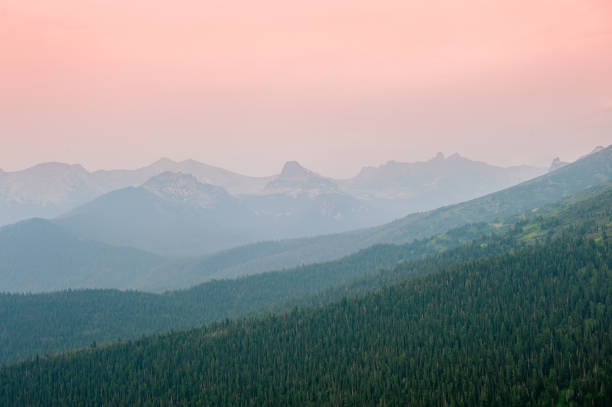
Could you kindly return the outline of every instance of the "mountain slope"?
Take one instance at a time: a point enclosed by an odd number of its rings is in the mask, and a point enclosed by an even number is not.
[[[57,163],[45,163],[18,172],[0,172],[0,225],[6,224],[32,217],[54,217],[76,205],[91,199],[103,192],[92,180],[92,176],[82,166]]]
[[[284,311],[296,306],[324,305],[347,296],[354,297],[415,276],[430,273],[440,268],[466,261],[500,254],[526,245],[553,239],[570,230],[579,230],[584,234],[598,233],[606,229],[612,234],[612,183],[543,208],[536,214],[529,212],[490,224],[468,225],[431,238],[403,245],[379,245],[334,262],[306,266],[287,271],[265,273],[235,280],[213,281],[185,290],[158,295],[110,290],[86,290],[34,295],[0,295],[0,362],[17,360],[41,354],[86,346],[93,342],[101,343],[175,329],[183,329],[225,318],[272,311]],[[485,237],[496,232],[501,235]]]
[[[27,362],[0,370],[0,402],[9,405],[96,405],[103,404],[124,405],[167,404],[188,405],[443,405],[609,405],[612,401],[612,345],[609,328],[612,324],[612,247],[609,238],[600,235],[599,243],[571,233],[548,245],[522,249],[514,253],[466,263],[393,286],[376,293],[319,308],[259,319],[220,323],[209,327]]]
[[[431,236],[469,223],[486,222],[528,210],[536,210],[541,206],[554,202],[612,179],[612,146],[609,146],[560,169],[510,188],[459,204],[449,206],[426,212],[413,214],[381,226],[349,232],[303,239],[295,239],[236,249],[217,255],[228,259],[225,268],[233,275],[242,275],[295,266],[300,264],[325,261],[341,257],[373,245],[383,243],[402,243]],[[236,255],[234,262],[234,253],[249,253],[248,260]],[[203,259],[204,266],[208,260]],[[260,253],[259,248],[265,248]]]
[[[181,256],[201,255],[257,241],[316,235],[349,230],[381,223],[388,220],[388,214],[371,208],[367,203],[341,193],[328,193],[319,189],[293,195],[286,193],[245,196],[232,196],[221,187],[201,183],[191,174],[165,172],[152,178],[140,187],[131,187],[110,192],[86,204],[79,206],[56,220],[61,225],[81,236],[114,245],[134,247],[164,255]]]
[[[165,260],[157,256],[140,250],[110,246],[97,242],[80,239],[67,230],[49,221],[38,219],[33,219],[0,228],[0,292],[33,292],[94,287],[102,288],[109,287],[135,288],[141,286],[141,281],[149,278],[153,269]]]
[[[429,161],[423,162],[407,163],[392,161],[378,167],[364,167],[357,176],[341,183],[342,187],[358,196],[384,198],[402,198],[406,205],[413,205],[412,211],[417,211],[464,201],[512,186],[545,173],[545,169],[526,166],[519,166],[504,168],[466,159],[457,153],[445,158],[443,153],[439,153]]]
[[[26,279],[14,280],[1,288],[8,291],[41,290],[47,291],[59,288],[94,287],[134,288],[156,291],[187,287],[215,278],[235,277],[340,258],[375,244],[407,242],[414,238],[423,238],[469,223],[487,222],[525,209],[530,210],[603,180],[610,179],[610,147],[545,176],[510,189],[476,200],[426,213],[412,215],[401,220],[378,228],[367,229],[339,235],[330,235],[309,239],[285,240],[240,247],[198,259],[156,264],[150,271],[149,278],[134,282],[127,273],[123,282],[120,273],[113,278],[114,284],[86,284],[87,278],[74,287],[67,284],[71,279],[58,279],[49,285],[38,285]],[[164,175],[177,183],[163,181],[163,173],[159,183],[152,182],[145,188],[131,188],[113,192],[89,204],[84,212],[74,211],[71,216],[58,220],[59,225],[88,240],[98,240],[117,246],[129,246],[175,254],[198,253],[249,241],[284,228],[286,234],[301,228],[313,232],[330,224],[324,220],[326,216],[334,216],[338,200],[325,204],[325,208],[333,208],[324,214],[306,215],[312,206],[299,206],[293,197],[282,196],[283,202],[278,208],[292,206],[295,219],[309,219],[310,225],[292,221],[290,217],[278,219],[273,212],[258,218],[217,187],[207,186],[187,175]],[[24,242],[23,249],[15,250],[23,255],[25,263],[12,260],[14,264],[29,264],[31,253]],[[66,265],[58,277],[69,276],[75,277],[78,273],[74,265]],[[247,226],[254,224],[261,228],[250,236],[244,232]],[[339,213],[348,213],[354,206],[350,203],[338,206]],[[315,208],[320,206],[327,197],[323,195],[312,198]],[[222,209],[211,208],[210,204],[218,200]],[[251,203],[249,210],[259,210],[258,203]],[[227,219],[221,226],[216,220],[222,218]],[[359,218],[361,212],[354,212],[354,218]],[[271,207],[269,202],[260,205]],[[120,270],[124,266],[116,263]]]
[[[185,173],[194,175],[200,182],[222,186],[235,193],[250,193],[260,191],[271,178],[249,177],[216,167],[190,160],[178,162],[167,159],[161,159],[148,166],[134,170],[104,170],[89,172],[79,165],[71,165],[60,163],[45,163],[21,171],[9,172],[0,172],[0,225],[12,223],[28,218],[35,217],[52,218],[111,191],[124,188],[140,186],[149,179],[168,171]]]
[[[265,183],[269,181],[270,177],[252,177],[240,174],[193,160],[174,161],[167,158],[163,158],[150,165],[136,170],[102,170],[93,172],[93,174],[100,183],[106,186],[107,191],[123,188],[130,186],[137,186],[141,185],[151,178],[155,177],[165,172],[181,173],[193,175],[198,181],[204,184],[210,184],[222,187],[234,194],[249,193],[260,190]]]
[[[294,196],[302,194],[313,195],[335,193],[339,193],[340,191],[335,181],[321,176],[311,171],[304,168],[296,161],[289,161],[283,167],[281,173],[266,184],[264,191],[268,193],[283,194]]]
[[[41,164],[21,171],[11,172],[0,172],[0,225],[12,223],[30,217],[54,217],[109,192],[129,187],[139,187],[148,180],[165,172],[192,174],[200,183],[220,186],[232,194],[253,196],[268,195],[298,196],[345,195],[355,199],[369,201],[380,215],[386,213],[385,222],[415,211],[428,209],[476,197],[514,184],[529,177],[538,175],[540,170],[532,167],[501,168],[471,161],[457,156],[444,160],[432,160],[427,163],[391,163],[378,169],[366,168],[354,179],[342,181],[326,178],[304,168],[294,161],[286,163],[279,175],[264,177],[250,177],[192,160],[176,162],[166,158],[161,159],[148,166],[133,170],[102,170],[89,172],[79,165],[56,163]],[[351,225],[355,228],[364,225]]]
[[[218,187],[202,184],[189,175],[163,173],[147,182],[144,187],[131,187],[111,192],[75,209],[54,221],[82,237],[119,246],[133,247],[162,254],[185,255],[196,253],[207,253],[255,240],[257,234],[251,234],[247,222],[252,219],[248,210],[237,200]],[[185,191],[186,185],[196,189],[189,191]]]

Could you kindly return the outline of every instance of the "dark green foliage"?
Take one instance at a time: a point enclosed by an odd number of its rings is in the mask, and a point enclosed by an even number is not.
[[[101,343],[138,337],[144,334],[159,333],[174,329],[185,329],[225,318],[272,311],[281,312],[296,306],[323,305],[346,296],[355,296],[414,276],[428,273],[464,261],[503,253],[535,241],[546,242],[568,229],[579,229],[581,233],[595,233],[612,223],[612,189],[602,186],[587,193],[578,200],[572,198],[569,202],[556,204],[491,225],[483,223],[465,226],[434,237],[399,246],[393,245],[378,245],[337,261],[300,267],[290,271],[267,273],[234,280],[213,281],[190,289],[158,295],[110,290],[85,290],[36,295],[0,295],[0,362],[10,362],[37,355],[88,346],[94,341]],[[506,231],[498,236],[481,237],[494,231]],[[388,267],[392,270],[375,272]],[[392,267],[401,261],[399,267]]]
[[[569,231],[548,245],[528,246],[512,253],[464,263],[369,294],[322,307],[258,319],[222,322],[203,328],[31,361],[0,370],[0,405],[147,405],[255,405],[459,405],[587,405],[604,406],[612,404],[612,248],[606,232],[597,233],[597,240],[582,237],[580,231]]]
[[[321,290],[346,283],[382,268],[388,268],[405,259],[417,259],[438,251],[443,247],[455,247],[491,230],[485,224],[470,226],[451,232],[440,241],[435,238],[401,246],[379,245],[337,261],[300,267],[289,271],[265,273],[233,280],[221,280],[208,282],[187,290],[169,292],[161,295],[115,290],[74,290],[55,293],[29,295],[11,294],[0,294],[0,363],[14,361],[33,356],[86,346],[95,341],[100,343],[137,337],[143,334],[159,333],[174,329],[185,329],[224,318],[271,310],[283,310],[287,308],[286,302],[314,294]],[[425,263],[431,270],[434,265],[447,264],[476,255],[472,250],[466,250]],[[489,250],[479,250],[485,254]]]

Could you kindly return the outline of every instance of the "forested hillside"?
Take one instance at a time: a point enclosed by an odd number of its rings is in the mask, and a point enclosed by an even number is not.
[[[547,245],[529,246],[508,254],[467,262],[354,299],[343,300],[328,306],[259,319],[221,322],[204,328],[22,363],[0,370],[0,405],[254,405],[538,405],[610,405],[612,401],[612,248],[606,231],[583,237],[581,233],[568,231]]]
[[[310,296],[322,290],[354,280],[380,269],[391,267],[401,260],[419,259],[424,256],[479,238],[493,228],[485,224],[476,224],[451,231],[443,236],[401,246],[389,245],[378,245],[337,261],[300,267],[290,270],[264,273],[232,280],[218,280],[207,282],[187,290],[173,291],[161,294],[113,290],[71,290],[53,293],[31,294],[0,294],[0,364],[38,355],[87,346],[93,342],[101,343],[136,337],[145,334],[165,332],[171,329],[185,329],[228,317],[242,316],[257,312],[287,309],[286,303]],[[485,255],[501,248],[495,245],[484,248],[477,246],[475,251],[470,247],[441,257],[418,261],[419,267],[430,270],[437,265],[451,263],[470,256]]]
[[[161,295],[111,290],[85,290],[36,295],[0,295],[0,362],[8,362],[47,353],[87,346],[94,342],[101,343],[137,337],[141,335],[188,328],[220,319],[270,311],[284,311],[295,305],[305,306],[326,304],[346,296],[355,296],[414,276],[428,273],[464,261],[503,253],[537,241],[543,242],[555,238],[567,229],[578,229],[586,233],[593,233],[612,224],[612,191],[607,183],[561,202],[490,224],[477,224],[465,226],[434,237],[402,245],[378,245],[338,261],[301,267],[289,271],[267,273],[234,280],[213,281],[187,290],[171,292]],[[495,231],[499,233],[495,236],[485,236]]]

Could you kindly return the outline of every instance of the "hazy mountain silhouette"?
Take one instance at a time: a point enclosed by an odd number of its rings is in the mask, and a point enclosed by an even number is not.
[[[164,261],[161,257],[140,250],[111,246],[98,242],[82,239],[58,225],[44,219],[31,219],[15,224],[0,228],[0,291],[27,292],[53,291],[71,288],[138,288],[151,277],[153,270]]]
[[[148,166],[133,170],[105,170],[89,172],[80,166],[57,163],[45,163],[22,171],[10,172],[0,172],[0,225],[11,223],[31,217],[51,218],[59,215],[112,191],[129,187],[139,187],[153,177],[166,172],[189,174],[201,183],[222,187],[230,194],[237,196],[258,197],[272,195],[313,198],[324,195],[345,195],[342,200],[347,201],[349,197],[360,200],[359,207],[367,206],[371,209],[366,212],[372,219],[353,223],[347,222],[337,227],[332,223],[324,231],[335,232],[391,220],[415,211],[425,210],[481,196],[487,193],[502,189],[542,173],[542,169],[524,166],[503,168],[476,162],[454,155],[446,159],[442,155],[423,163],[405,163],[391,162],[378,168],[366,167],[354,178],[347,180],[334,180],[304,168],[295,161],[288,161],[278,175],[267,177],[250,177],[192,160],[178,162],[163,158]],[[320,229],[314,228],[294,236],[317,233]],[[276,199],[253,199],[261,204]],[[271,212],[264,207],[264,212]]]
[[[152,178],[140,187],[131,187],[113,191],[79,207],[58,218],[57,222],[80,236],[114,245],[134,247],[166,255],[200,255],[266,239],[280,239],[301,236],[310,236],[347,230],[379,224],[390,219],[389,215],[370,208],[367,203],[342,193],[241,195],[233,196],[220,187],[201,183],[192,175],[166,172]]]
[[[134,247],[165,254],[184,255],[199,253],[207,253],[251,241],[256,237],[247,226],[252,217],[250,211],[236,198],[227,193],[223,188],[200,183],[192,175],[168,173],[166,172],[152,178],[140,187],[130,187],[110,192],[88,203],[78,207],[57,219],[56,222],[82,237],[115,245]]]
[[[223,264],[222,268],[234,276],[249,274],[335,259],[376,244],[387,243],[401,244],[428,237],[470,223],[491,221],[499,217],[508,216],[528,210],[534,210],[543,205],[552,203],[594,186],[612,180],[612,145],[597,152],[590,154],[558,170],[525,182],[513,187],[472,200],[421,213],[415,213],[384,225],[338,234],[333,234],[311,238],[285,240],[278,242],[269,242],[236,248],[204,259],[200,264],[206,275],[218,264]],[[222,270],[216,277],[223,275]]]
[[[407,163],[391,161],[384,165],[377,167],[366,167],[355,177],[342,183],[344,189],[358,196],[370,198],[401,198],[409,205],[420,205],[429,209],[433,207],[459,202],[509,187],[545,173],[545,169],[527,166],[519,166],[504,168],[470,160],[455,154],[445,158],[442,153],[438,153],[434,158],[424,162]]]
[[[89,172],[79,165],[71,165],[59,163],[45,163],[21,171],[11,172],[0,172],[0,225],[11,223],[31,217],[54,217],[111,191],[132,186],[137,188],[149,179],[162,173],[170,171],[191,174],[203,183],[221,186],[235,193],[248,193],[261,190],[269,178],[259,178],[246,176],[191,160],[177,162],[167,159],[161,159],[150,165],[134,170],[105,170]]]
[[[286,194],[294,196],[302,194],[315,195],[334,193],[340,193],[337,183],[333,180],[319,175],[303,167],[296,161],[289,161],[283,167],[281,173],[266,184],[264,191],[268,193],[277,193]]]
[[[53,217],[79,204],[94,198],[105,191],[93,181],[93,176],[79,165],[71,165],[60,163],[43,163],[22,171],[12,172],[0,172],[0,225],[10,223],[30,217]]]
[[[557,170],[569,164],[569,162],[567,162],[561,161],[559,157],[555,157],[557,158],[554,158],[548,170],[548,172],[552,172]]]
[[[332,234],[310,238],[263,242],[243,246],[194,259],[167,259],[140,250],[128,249],[116,246],[154,247],[163,252],[178,254],[187,250],[200,250],[203,246],[218,247],[235,237],[227,232],[230,225],[244,235],[242,228],[258,219],[266,219],[259,226],[274,229],[269,213],[258,217],[254,211],[256,204],[234,197],[221,188],[200,183],[189,174],[163,173],[138,188],[131,187],[109,193],[52,222],[37,219],[5,227],[0,229],[0,250],[3,291],[46,291],[62,288],[91,287],[140,288],[156,290],[185,287],[213,278],[234,277],[335,259],[379,243],[404,243],[428,237],[469,223],[486,222],[538,208],[612,179],[612,148],[609,147],[556,171],[519,185],[481,198],[427,212],[414,214],[384,225],[340,234]],[[257,199],[282,199],[305,202],[287,195],[268,195]],[[307,197],[318,204],[330,196]],[[221,224],[216,221],[218,215],[228,219]],[[300,213],[294,219],[313,218]],[[233,215],[222,215],[225,210]],[[288,203],[277,204],[283,207]]]

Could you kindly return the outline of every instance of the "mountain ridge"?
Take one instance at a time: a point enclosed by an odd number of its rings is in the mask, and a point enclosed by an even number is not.
[[[336,259],[376,244],[385,243],[399,244],[426,237],[473,222],[489,221],[499,217],[507,216],[554,202],[612,179],[612,145],[594,154],[590,154],[563,168],[509,188],[458,204],[446,206],[429,211],[414,213],[383,225],[337,234],[332,234],[310,238],[290,239],[266,244],[263,253],[260,257],[255,245],[227,250],[225,256],[229,259],[233,258],[233,253],[241,251],[250,253],[248,261],[227,266],[234,276],[295,266],[309,262],[321,262]],[[215,255],[222,257],[223,253]]]
[[[346,298],[327,305],[257,318],[227,320],[187,331],[158,335],[98,347],[94,341],[89,349],[31,360],[0,369],[0,400],[7,404],[46,405],[70,400],[73,405],[89,403],[95,391],[97,402],[125,405],[148,404],[221,405],[333,405],[343,403],[353,405],[532,405],[610,405],[612,347],[609,340],[612,248],[608,235],[584,236],[585,230],[573,230],[543,245],[531,246],[480,259],[468,259],[437,269],[427,275],[402,281],[355,298]],[[409,271],[410,264],[399,264],[397,270]]]
[[[531,210],[610,179],[612,173],[610,147],[566,167],[535,180],[482,198],[428,212],[417,213],[381,226],[342,233],[296,239],[261,241],[262,234],[245,234],[244,226],[255,221],[269,234],[273,228],[283,228],[289,234],[293,228],[303,232],[305,228],[326,227],[330,221],[343,222],[339,214],[361,219],[367,212],[352,212],[353,202],[344,203],[337,197],[319,197],[316,202],[298,208],[300,201],[290,197],[272,195],[260,198],[266,201],[249,202],[247,207],[227,208],[240,202],[230,201],[219,206],[221,211],[231,209],[227,215],[219,215],[215,208],[190,205],[163,198],[143,188],[132,187],[112,192],[53,221],[80,238],[102,242],[114,246],[132,247],[166,256],[171,255],[177,272],[176,285],[166,285],[165,289],[185,287],[214,278],[236,277],[337,259],[373,245],[384,243],[400,244],[423,238],[470,223],[485,221],[525,210]],[[146,288],[153,291],[163,290],[169,279],[148,279],[151,285]],[[319,219],[320,224],[292,222],[290,216],[300,219]],[[262,208],[271,208],[270,198],[283,211],[266,213]],[[222,230],[217,227],[219,217],[234,223]],[[175,256],[187,256],[196,253],[197,257],[178,260]],[[241,238],[243,243],[258,242],[232,248]],[[295,212],[292,216],[282,209],[291,207]]]
[[[0,228],[0,277],[3,283],[0,291],[23,292],[34,292],[96,287],[101,288],[114,288],[119,284],[124,288],[137,288],[141,286],[141,281],[149,278],[155,268],[164,261],[160,256],[132,248],[114,246],[81,238],[64,228],[50,221],[34,218]]]
[[[419,275],[423,275],[466,259],[474,260],[501,254],[526,245],[538,245],[577,230],[591,236],[612,230],[609,215],[612,204],[612,183],[607,183],[541,208],[538,212],[527,212],[489,223],[472,224],[429,238],[403,245],[380,245],[371,247],[337,261],[300,267],[290,270],[272,272],[231,280],[215,280],[184,290],[172,291],[157,295],[131,291],[103,290],[81,290],[32,295],[0,295],[0,363],[40,353],[88,345],[93,341],[100,343],[122,338],[138,337],[142,334],[189,328],[200,324],[231,317],[241,317],[252,314],[265,315],[270,312],[285,312],[296,307],[322,306],[349,296],[353,298]]]
[[[303,194],[311,196],[330,194],[346,194],[359,199],[378,200],[375,204],[399,217],[415,210],[431,209],[436,206],[457,202],[466,198],[473,198],[485,192],[506,187],[520,179],[495,175],[491,184],[474,187],[483,183],[462,181],[467,189],[453,197],[448,192],[450,183],[442,184],[442,189],[431,196],[420,196],[413,190],[411,195],[403,191],[379,191],[375,188],[385,183],[377,182],[364,186],[360,184],[359,174],[348,180],[338,180],[323,176],[305,168],[295,161],[288,161],[279,174],[266,177],[254,177],[237,173],[193,160],[174,161],[168,158],[161,158],[150,165],[132,170],[106,170],[88,171],[79,164],[43,163],[18,171],[0,173],[0,225],[12,223],[30,217],[55,217],[111,191],[128,187],[139,187],[151,178],[165,172],[179,172],[195,176],[199,182],[225,188],[231,195],[258,195],[281,194],[296,196]],[[526,172],[532,176],[539,174],[540,169],[527,167]],[[394,198],[405,198],[408,196],[416,202],[411,203],[405,199],[394,203]],[[451,174],[457,171],[449,170]]]

